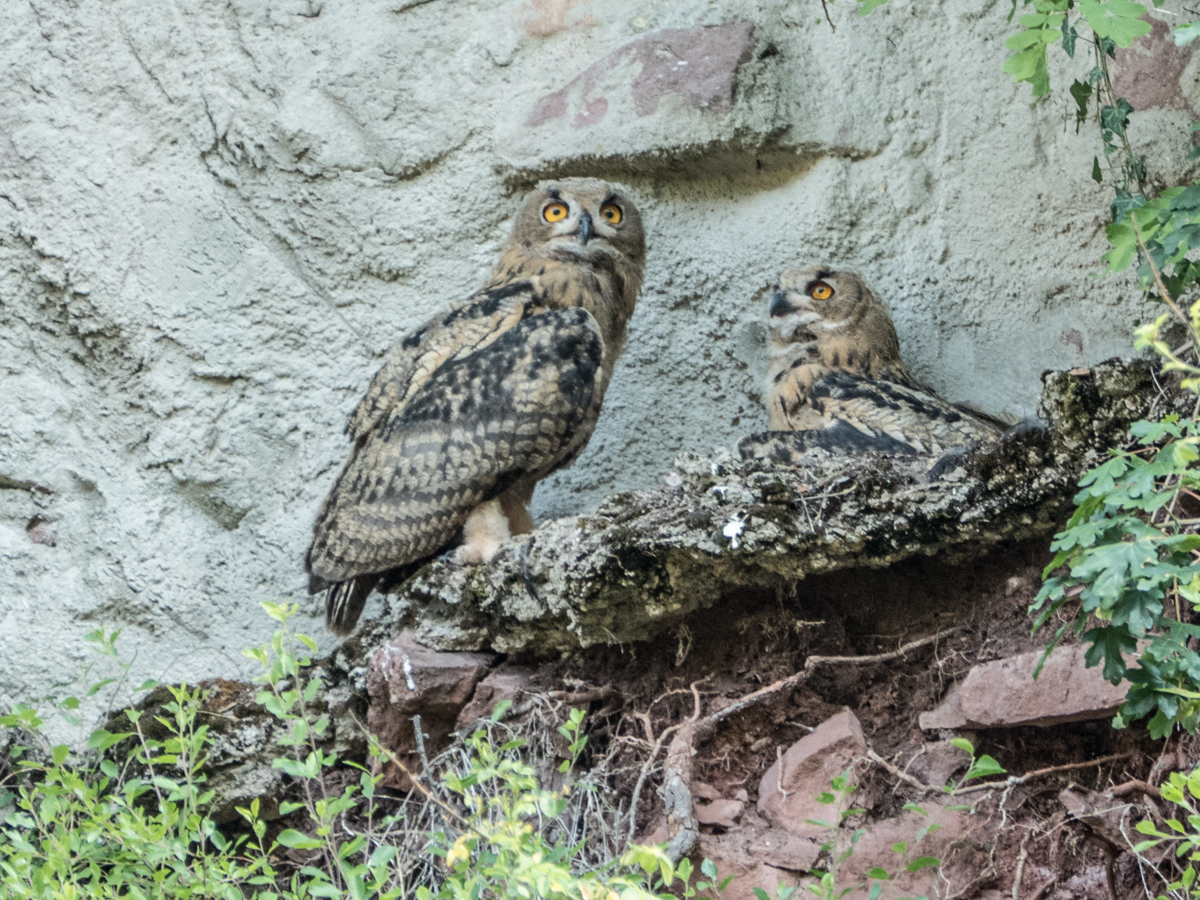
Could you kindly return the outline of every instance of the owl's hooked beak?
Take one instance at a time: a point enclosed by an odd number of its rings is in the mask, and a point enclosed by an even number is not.
[[[769,317],[780,317],[785,316],[794,311],[793,307],[783,290],[777,289],[772,299],[769,309]]]
[[[581,214],[577,228],[574,234],[582,245],[586,246],[594,232],[593,221],[589,213],[585,211]]]

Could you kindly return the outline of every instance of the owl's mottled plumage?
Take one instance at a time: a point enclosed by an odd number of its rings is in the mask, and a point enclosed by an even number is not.
[[[997,425],[944,400],[914,380],[901,359],[897,336],[888,311],[857,274],[816,266],[786,270],[771,301],[768,346],[769,362],[764,391],[772,432],[749,436],[738,446],[744,458],[767,458],[783,464],[793,463],[811,448],[847,453],[874,451],[899,454],[938,454],[973,441],[995,439],[1002,431]]]
[[[566,179],[539,187],[526,198],[488,286],[397,342],[348,421],[347,430],[353,441],[351,454],[318,514],[307,562],[314,591],[327,586],[327,625],[338,634],[351,631],[369,593],[382,577],[401,577],[461,537],[456,556],[461,563],[488,562],[504,539],[533,527],[527,508],[537,481],[574,460],[590,438],[640,290],[646,252],[639,212],[615,185],[595,179]]]

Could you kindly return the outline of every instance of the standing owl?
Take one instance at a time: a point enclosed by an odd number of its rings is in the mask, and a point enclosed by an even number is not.
[[[749,436],[738,445],[743,458],[764,457],[783,463],[791,463],[814,447],[846,453],[873,451],[902,454],[940,454],[973,441],[999,438],[1001,426],[944,400],[912,378],[901,358],[897,336],[888,311],[857,274],[812,266],[784,271],[769,307],[768,368],[764,392],[772,433]]]
[[[462,564],[489,562],[505,539],[533,528],[527,506],[538,481],[575,460],[590,438],[640,291],[646,245],[639,212],[618,187],[600,180],[579,178],[544,184],[526,197],[488,285],[395,343],[345,428],[354,445],[318,515],[306,561],[312,591],[326,588],[327,626],[340,635],[352,630],[373,587],[387,574],[392,581],[459,540],[454,556]]]

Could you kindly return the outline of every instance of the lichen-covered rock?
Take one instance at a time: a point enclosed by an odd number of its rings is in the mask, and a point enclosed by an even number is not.
[[[463,567],[438,559],[404,584],[392,599],[392,615],[364,625],[360,646],[371,648],[410,624],[424,645],[446,649],[479,649],[546,654],[592,644],[648,640],[692,612],[714,604],[732,587],[770,585],[842,569],[886,566],[918,554],[969,557],[994,544],[1051,532],[1066,519],[1079,476],[1111,446],[1125,441],[1129,423],[1149,413],[1160,394],[1146,361],[1137,360],[1046,374],[1042,406],[1045,426],[1020,425],[999,441],[942,459],[937,478],[929,474],[936,460],[928,457],[840,457],[817,454],[802,468],[775,468],[766,463],[681,456],[667,487],[613,496],[595,515],[552,521],[508,545],[489,566]]]

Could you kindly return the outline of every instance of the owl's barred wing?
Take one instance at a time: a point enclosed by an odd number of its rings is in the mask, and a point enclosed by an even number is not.
[[[976,440],[991,440],[1000,436],[1000,429],[943,400],[932,393],[905,385],[839,371],[822,376],[810,388],[807,396],[812,409],[824,424],[820,427],[794,431],[775,431],[749,436],[738,445],[743,458],[764,458],[783,464],[794,464],[807,450],[817,448],[849,454],[872,452],[909,455],[920,453],[937,454]]]
[[[517,280],[504,284],[482,289],[457,306],[432,318],[420,328],[398,341],[389,352],[387,359],[372,379],[365,395],[348,419],[346,430],[354,441],[360,440],[374,428],[397,406],[402,408],[443,364],[455,357],[469,354],[485,346],[526,317],[537,300],[538,287],[530,280]]]
[[[498,495],[524,475],[542,476],[571,460],[587,440],[595,423],[603,344],[595,319],[583,309],[569,308],[531,316],[471,353],[456,355],[431,374],[403,405],[394,405],[360,438],[318,517],[308,559],[310,573],[327,582],[337,582],[403,565],[436,553],[452,540],[473,508]]]

